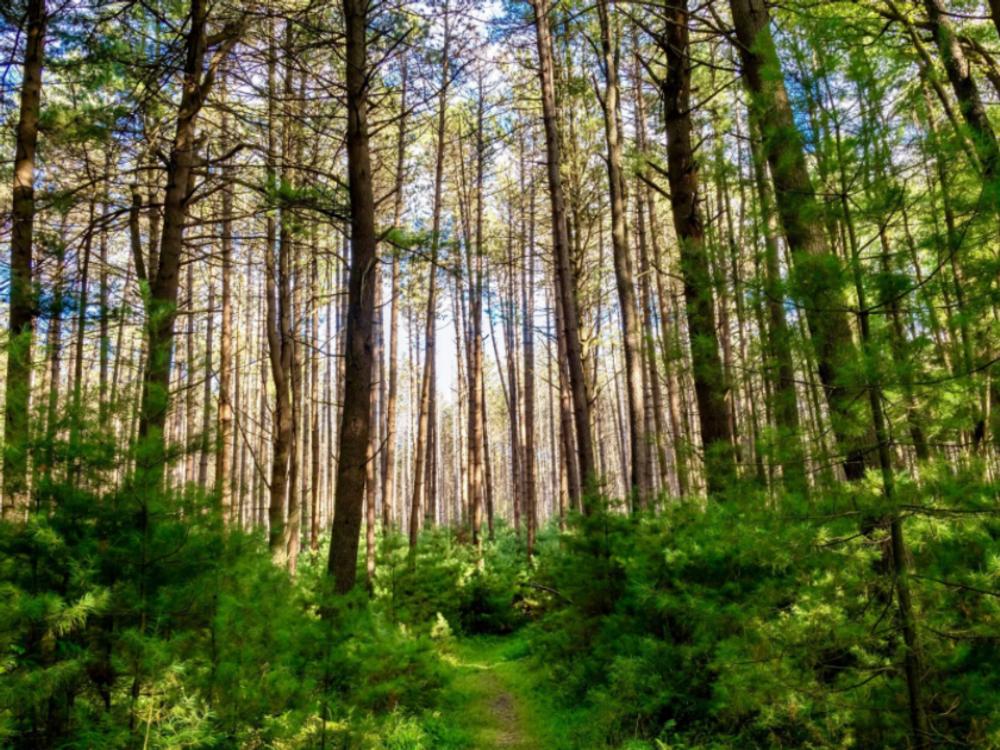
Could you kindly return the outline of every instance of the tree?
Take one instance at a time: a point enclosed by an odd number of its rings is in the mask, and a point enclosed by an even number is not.
[[[35,212],[34,177],[41,107],[42,71],[48,17],[44,0],[28,0],[25,17],[25,47],[16,138],[16,149],[13,174],[11,252],[7,362],[5,397],[3,469],[3,516],[13,518],[23,514],[28,505],[28,456],[33,324],[36,308],[32,274]]]
[[[367,53],[368,5],[364,0],[343,0],[346,43],[345,64],[347,119],[348,182],[350,199],[351,259],[349,275],[345,357],[344,404],[340,430],[334,515],[328,569],[338,593],[345,593],[352,589],[356,581],[358,547],[364,496],[367,452],[371,419],[374,301],[373,271],[376,260],[375,206],[373,193],[368,124],[369,92],[369,65]]]
[[[635,496],[636,506],[642,508],[649,504],[653,490],[651,443],[646,427],[646,415],[640,323],[626,225],[626,186],[622,166],[622,141],[619,125],[620,117],[618,71],[620,54],[617,36],[612,29],[612,14],[614,5],[605,0],[597,2],[601,44],[601,64],[605,78],[604,93],[598,93],[604,116],[611,217],[611,235],[623,341],[628,401],[628,415],[631,461],[631,491]]]
[[[823,235],[823,210],[818,202],[807,167],[801,134],[795,125],[779,59],[770,28],[770,16],[763,0],[730,0],[744,82],[750,98],[750,115],[761,135],[774,186],[776,206],[793,261],[794,271],[791,287],[793,298],[805,313],[816,354],[816,364],[831,414],[832,428],[840,450],[845,476],[850,480],[858,480],[864,475],[867,431],[867,420],[856,414],[857,387],[851,372],[858,351],[852,340],[843,288],[844,276],[842,265]]]
[[[561,173],[560,138],[558,127],[559,118],[555,95],[555,75],[549,17],[551,6],[548,0],[532,0],[539,67],[538,71],[541,93],[546,150],[547,172],[551,205],[551,221],[553,237],[553,250],[557,292],[559,299],[561,335],[565,342],[568,377],[572,400],[579,470],[582,482],[589,491],[597,480],[591,426],[590,403],[587,391],[580,337],[573,268],[570,258],[569,236]]]
[[[209,36],[209,6],[202,0],[191,0],[187,20],[188,29],[185,36],[182,90],[166,171],[167,184],[164,198],[162,230],[155,263],[150,259],[147,279],[141,279],[148,284],[147,319],[147,362],[144,373],[139,421],[138,480],[146,488],[156,488],[161,484],[166,464],[166,440],[165,431],[170,395],[169,391],[181,261],[184,245],[184,234],[197,162],[196,127],[198,116],[213,84],[217,69],[238,39],[240,23],[232,22],[216,35]],[[206,66],[211,41],[214,49]]]
[[[691,92],[689,46],[689,13],[686,1],[667,4],[663,32],[659,44],[666,57],[667,71],[661,86],[665,117],[671,207],[680,250],[680,263],[691,349],[692,368],[705,461],[705,476],[709,494],[719,496],[736,476],[732,434],[726,402],[727,384],[720,359],[713,295],[713,286],[699,204],[698,171],[693,148],[690,99]]]

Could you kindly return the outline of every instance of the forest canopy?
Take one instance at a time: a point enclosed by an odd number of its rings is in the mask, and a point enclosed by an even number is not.
[[[1000,748],[1000,11],[999,0],[709,0],[340,0],[11,0],[0,8],[0,410],[0,748],[381,748],[385,750],[761,748]]]

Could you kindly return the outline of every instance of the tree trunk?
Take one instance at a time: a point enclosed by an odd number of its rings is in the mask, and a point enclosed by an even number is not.
[[[481,548],[481,533],[484,505],[484,410],[481,402],[484,388],[482,330],[484,239],[483,235],[485,146],[484,133],[484,97],[482,72],[478,80],[478,96],[476,130],[476,172],[475,197],[476,203],[474,247],[469,247],[469,320],[468,403],[471,430],[468,435],[470,480],[469,485],[473,543]]]
[[[28,467],[32,342],[36,304],[33,289],[33,237],[35,212],[34,171],[38,137],[45,35],[48,19],[44,0],[29,0],[27,7],[27,26],[15,151],[12,194],[12,214],[7,366],[5,393],[3,468],[3,517],[9,519],[19,518],[28,508]]]
[[[376,259],[375,206],[373,192],[368,130],[368,73],[367,46],[368,4],[366,0],[343,0],[346,37],[346,55],[345,59],[348,123],[347,134],[348,178],[351,214],[351,262],[349,275],[342,418],[339,437],[336,494],[328,569],[338,593],[345,593],[353,587],[356,579],[359,536],[364,499],[365,469],[369,437],[372,387],[374,296],[373,272]]]
[[[857,356],[857,349],[853,343],[842,286],[841,263],[823,235],[823,209],[816,199],[806,162],[801,136],[795,124],[781,73],[780,63],[769,26],[769,13],[763,0],[730,0],[742,65],[742,75],[751,100],[750,114],[760,131],[775,190],[775,201],[793,261],[792,291],[796,300],[804,311],[815,350],[819,377],[826,391],[833,431],[842,457],[845,476],[852,481],[860,479],[865,471],[866,436],[856,436],[857,426],[867,422],[855,407],[858,392],[849,375]]]
[[[212,445],[211,436],[212,365],[215,324],[214,317],[215,293],[214,282],[210,277],[208,295],[208,311],[206,317],[206,335],[205,340],[203,393],[202,398],[202,420],[200,440],[200,459],[198,471],[198,485],[203,489],[208,489],[208,470],[210,450]]]
[[[690,106],[690,55],[687,0],[668,4],[668,16],[660,45],[667,58],[668,71],[662,86],[665,116],[670,194],[675,229],[680,247],[680,261],[692,357],[692,368],[700,422],[706,483],[710,496],[719,496],[735,477],[735,464],[726,398],[728,388],[720,359],[713,298],[713,287],[698,196],[698,170],[693,151]]]
[[[645,508],[651,500],[653,492],[653,476],[649,437],[646,430],[645,397],[643,382],[643,365],[640,323],[627,233],[625,183],[622,167],[622,140],[619,126],[620,114],[618,72],[619,54],[618,42],[611,27],[613,6],[609,0],[598,0],[597,7],[600,28],[602,59],[605,81],[604,96],[599,94],[604,116],[611,216],[611,236],[623,342],[627,396],[631,474],[628,491],[637,508]]]
[[[150,262],[149,302],[147,312],[147,360],[143,380],[138,437],[142,445],[137,458],[138,477],[141,485],[147,489],[159,486],[163,479],[166,461],[165,427],[170,399],[169,388],[172,365],[174,334],[184,230],[188,212],[196,156],[195,129],[198,115],[210,89],[216,64],[236,39],[232,36],[215,54],[213,64],[204,71],[207,46],[208,4],[203,0],[191,0],[186,41],[181,100],[177,111],[176,128],[167,163],[167,186],[164,197],[162,229],[155,266]]]
[[[440,232],[448,85],[450,73],[450,28],[447,2],[444,8],[444,38],[443,42],[441,86],[438,96],[438,108],[434,187],[428,291],[425,325],[425,358],[419,398],[419,408],[409,531],[410,548],[415,549],[419,531],[422,511],[431,518],[430,510],[432,505],[431,489],[434,466],[432,461],[434,420],[433,407],[435,343],[437,306],[436,299],[436,287],[438,255],[440,243]]]
[[[562,307],[562,323],[576,431],[579,472],[588,497],[597,480],[591,426],[590,405],[588,397],[578,320],[579,316],[575,288],[574,272],[571,262],[565,201],[562,188],[560,145],[558,129],[558,113],[555,92],[555,75],[549,17],[551,0],[532,0],[535,17],[536,41],[539,60],[539,72],[546,146],[546,160],[551,203],[554,264],[556,271],[556,284]],[[589,502],[584,502],[585,513],[591,509]]]
[[[223,523],[228,525],[232,520],[232,485],[230,472],[231,458],[234,452],[232,390],[232,357],[233,315],[232,300],[233,206],[233,185],[230,166],[226,162],[222,168],[222,211],[221,234],[222,263],[220,349],[216,448],[214,485]],[[229,132],[228,110],[223,113],[222,129],[224,135]],[[228,144],[228,138],[223,145],[225,151]]]
[[[538,530],[537,490],[536,485],[535,410],[534,291],[535,267],[534,258],[535,236],[535,183],[532,175],[529,192],[528,231],[527,242],[522,251],[522,280],[521,289],[523,364],[524,458],[524,507],[527,531],[527,552],[529,557],[533,554]]]
[[[267,315],[266,322],[268,357],[275,390],[275,399],[272,420],[272,457],[268,506],[269,548],[276,563],[284,564],[286,560],[285,526],[288,508],[290,455],[292,450],[293,425],[291,393],[292,347],[292,324],[290,267],[291,263],[291,220],[287,207],[282,207],[277,225],[271,214],[267,219],[265,259]],[[276,180],[274,107],[272,103],[278,96],[273,83],[278,54],[273,29],[268,65],[269,111],[268,148],[268,171]],[[289,158],[287,130],[290,126],[290,113],[284,112],[282,154],[283,158],[282,179],[288,180],[287,165]],[[286,64],[283,101],[290,101],[292,89],[292,65]]]
[[[390,317],[388,380],[388,389],[385,415],[386,423],[382,473],[383,477],[383,526],[387,531],[395,521],[393,514],[396,491],[395,463],[396,449],[398,382],[398,339],[400,283],[399,252],[394,248],[392,252],[390,290]],[[407,101],[408,69],[404,55],[400,74],[401,78],[399,125],[396,146],[396,162],[393,225],[398,231],[401,224],[404,202],[407,125]]]

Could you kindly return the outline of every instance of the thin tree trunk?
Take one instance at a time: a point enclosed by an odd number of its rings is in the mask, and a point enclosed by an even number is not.
[[[281,208],[277,227],[273,218],[268,216],[265,254],[266,278],[268,356],[275,389],[275,398],[272,422],[272,457],[268,511],[269,548],[276,563],[284,565],[287,561],[285,526],[288,514],[289,472],[293,447],[293,425],[291,383],[292,360],[291,249],[291,218],[288,207]],[[282,180],[289,180],[287,164],[290,160],[289,146],[290,112],[283,114],[282,154],[283,158]],[[272,30],[268,73],[269,103],[278,97],[273,82],[278,53]],[[269,111],[268,156],[268,170],[275,175],[275,159],[273,105]],[[291,61],[286,64],[283,99],[287,106],[293,93]],[[290,28],[286,33],[286,48],[290,46]]]
[[[399,252],[393,248],[391,262],[389,360],[388,367],[388,389],[385,418],[386,423],[382,473],[383,477],[383,525],[387,531],[395,521],[393,513],[396,491],[395,471],[398,385],[398,340],[400,283]],[[401,71],[400,111],[396,147],[395,191],[393,213],[393,227],[400,229],[404,204],[405,170],[407,127],[407,101],[408,69],[404,55]]]
[[[416,548],[422,512],[432,514],[432,493],[431,489],[434,467],[432,459],[434,422],[433,405],[436,313],[437,314],[436,290],[437,267],[439,250],[445,142],[447,97],[450,72],[450,24],[447,2],[444,8],[444,35],[442,55],[441,86],[438,97],[434,191],[432,214],[430,261],[425,327],[425,358],[419,398],[419,408],[409,531],[409,543],[411,550]]]
[[[232,348],[233,324],[232,290],[233,242],[233,186],[231,168],[227,161],[222,167],[222,203],[221,244],[222,256],[221,313],[217,426],[214,486],[223,523],[228,525],[232,520],[233,490],[230,471],[235,446],[233,436],[232,373],[233,352]],[[229,132],[228,110],[224,110],[222,125],[223,135]],[[224,151],[228,151],[228,138],[223,145]],[[224,85],[223,96],[227,93]],[[237,377],[237,391],[239,386]]]
[[[209,278],[208,303],[208,309],[206,321],[207,328],[205,341],[203,394],[202,395],[202,418],[200,448],[200,460],[198,472],[198,486],[204,489],[208,489],[208,469],[211,446],[211,427],[212,371],[215,322],[214,317],[215,295],[214,281]]]
[[[469,339],[470,347],[468,367],[470,432],[468,436],[469,450],[469,500],[471,504],[472,542],[481,549],[482,543],[481,534],[484,506],[484,482],[485,416],[482,401],[484,390],[484,363],[482,337],[483,275],[484,238],[483,233],[484,205],[484,177],[486,150],[484,135],[484,106],[483,75],[480,71],[478,82],[478,97],[476,127],[476,171],[475,198],[476,202],[474,247],[469,247]]]
[[[527,242],[522,251],[522,281],[521,288],[523,360],[524,446],[524,506],[527,530],[527,552],[529,556],[533,555],[538,529],[537,490],[536,486],[535,409],[534,295],[535,266],[534,257],[536,216],[535,211],[535,182],[532,176],[529,192],[528,233]]]
[[[591,426],[590,410],[580,337],[574,274],[570,257],[569,236],[561,173],[560,140],[558,130],[558,114],[555,93],[555,73],[549,15],[551,7],[551,0],[532,0],[535,24],[547,159],[547,171],[552,209],[553,252],[555,262],[557,291],[560,296],[562,311],[561,322],[563,328],[576,434],[579,469],[582,484],[589,490],[597,481]],[[591,510],[591,503],[584,502],[585,513]]]
[[[84,348],[89,297],[89,274],[93,237],[95,229],[95,199],[91,198],[89,208],[88,227],[83,246],[80,277],[80,289],[78,299],[78,315],[75,347],[70,436],[70,445],[72,453],[71,481],[75,483],[79,469],[75,451],[78,445],[79,435],[83,422],[83,415],[82,411],[84,386]]]
[[[614,4],[609,0],[598,0],[597,7],[600,29],[602,57],[601,61],[605,77],[605,89],[600,98],[604,116],[611,216],[611,236],[623,342],[627,396],[631,475],[628,484],[636,508],[645,508],[653,498],[653,476],[649,437],[647,433],[640,322],[627,233],[625,179],[622,169],[622,141],[619,124],[620,118],[618,67],[620,54],[617,39],[611,27]]]

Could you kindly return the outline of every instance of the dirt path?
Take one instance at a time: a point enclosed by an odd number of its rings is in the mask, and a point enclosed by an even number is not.
[[[527,692],[523,677],[525,665],[505,652],[505,642],[470,640],[455,644],[450,658],[456,669],[453,687],[464,699],[460,714],[454,719],[467,729],[476,750],[542,750],[548,746],[539,738],[536,728],[536,715]]]

